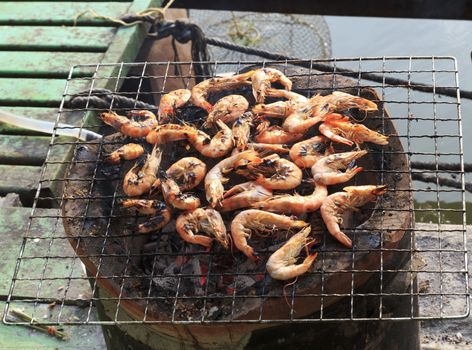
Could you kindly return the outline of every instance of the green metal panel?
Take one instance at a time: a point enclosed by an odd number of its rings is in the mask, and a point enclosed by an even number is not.
[[[18,105],[45,106],[58,107],[60,103],[64,91],[65,83],[65,79],[48,79],[18,78],[14,79],[8,78],[0,78],[0,104]],[[75,80],[70,86],[68,90],[68,94],[74,94],[88,87],[89,81],[85,80]]]
[[[50,141],[50,136],[31,136],[9,135],[2,135],[0,138],[0,163],[3,164],[26,165],[42,165],[46,156]]]
[[[0,51],[0,76],[5,77],[27,77],[66,78],[72,65],[79,64],[91,64],[100,62],[103,56],[103,53],[87,52],[60,52],[55,51],[51,52],[31,51]],[[80,72],[84,75],[92,75],[91,72]]]
[[[118,18],[127,13],[127,11],[131,3],[115,2],[98,3],[78,2],[10,2],[0,2],[0,24],[43,24],[70,25],[74,23],[74,18],[88,10],[93,10],[98,14]],[[101,19],[91,18],[93,14],[89,13],[77,19],[77,24],[94,24],[106,23]]]
[[[110,44],[116,31],[114,27],[74,27],[44,26],[0,26],[0,49],[5,50],[29,50],[84,51],[105,52]]]

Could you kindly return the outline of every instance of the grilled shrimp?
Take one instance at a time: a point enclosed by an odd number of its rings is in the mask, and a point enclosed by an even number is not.
[[[373,102],[364,98],[346,93],[338,91],[336,91],[331,94],[324,97],[325,101],[331,105],[330,112],[337,111],[341,111],[350,109],[355,108],[368,112],[373,111],[377,111],[378,109],[377,105]]]
[[[188,139],[189,135],[194,134],[197,130],[188,125],[170,124],[164,124],[158,126],[153,130],[146,136],[146,141],[151,144],[161,144]]]
[[[131,137],[136,138],[145,137],[152,130],[158,125],[156,117],[152,112],[144,110],[133,110],[128,113],[129,118],[119,115],[114,112],[105,112],[100,115],[100,117],[103,121],[105,123],[113,127],[118,130],[125,135]]]
[[[167,208],[165,204],[158,200],[136,199],[126,199],[121,202],[122,208],[135,208],[140,214],[147,215],[154,215],[163,210]]]
[[[247,164],[247,165],[238,169],[237,173],[254,179],[259,184],[269,189],[286,190],[292,189],[300,185],[302,180],[302,171],[293,163],[285,159],[281,158],[277,154],[273,154],[264,158],[256,160]]]
[[[154,182],[156,179],[156,172],[160,164],[161,160],[162,153],[157,151],[157,147],[154,147],[151,154],[147,158],[146,163],[141,167],[138,163],[133,166],[128,172],[125,176],[123,182],[123,189],[127,196],[137,196],[141,195],[150,191]]]
[[[209,171],[205,177],[205,184],[206,198],[212,207],[215,207],[221,200],[223,198],[224,190],[223,184],[229,180],[224,177],[224,174],[229,172],[235,168],[258,158],[258,153],[253,150],[246,150],[248,151],[241,152],[224,159],[217,164]]]
[[[339,114],[329,114],[325,119],[323,124],[320,125],[319,130],[322,134],[329,138],[333,141],[342,143],[351,146],[356,143],[357,147],[364,142],[370,142],[381,145],[385,145],[388,144],[388,137],[372,130],[361,124],[356,124],[351,122],[348,117],[343,116]]]
[[[201,235],[196,235],[197,232],[201,231],[212,236],[227,249],[229,248],[229,238],[227,234],[223,219],[222,219],[220,214],[216,210],[199,208],[182,214],[176,219],[176,230],[182,239],[190,243],[202,245],[209,249],[211,246],[213,238]]]
[[[250,136],[251,127],[254,124],[252,123],[254,116],[251,112],[247,112],[237,118],[232,127],[232,132],[234,143],[237,149],[241,151],[247,148],[247,144],[249,140]]]
[[[278,144],[283,143],[283,144],[296,142],[303,138],[303,133],[292,133],[285,131],[282,127],[274,125],[269,127],[264,130],[260,131],[254,138],[256,142],[261,143]]]
[[[191,99],[194,105],[200,107],[204,109],[208,112],[211,112],[213,107],[206,99],[211,91],[220,90],[232,89],[239,86],[244,85],[248,85],[252,84],[248,81],[255,71],[250,71],[245,73],[240,74],[229,77],[220,77],[208,79],[194,86],[191,91]]]
[[[249,207],[253,204],[271,197],[272,195],[272,191],[256,183],[256,182],[251,181],[240,184],[233,187],[224,194],[224,200],[221,201],[220,210],[224,212],[231,211],[236,209]]]
[[[210,158],[217,158],[221,157],[225,155],[232,150],[233,146],[233,137],[231,129],[221,120],[217,120],[216,123],[221,130],[211,139],[206,133],[195,129],[195,132],[188,134],[188,138],[189,142],[193,145],[195,149],[203,155]]]
[[[139,157],[144,153],[144,149],[141,145],[133,143],[129,143],[122,146],[116,150],[111,153],[106,157],[106,161],[110,163],[115,163],[113,164],[119,163],[121,159],[128,160],[133,160]]]
[[[161,186],[161,190],[165,200],[173,207],[178,209],[185,210],[191,210],[200,207],[200,199],[192,194],[183,193],[177,183],[169,176],[164,172],[160,173]]]
[[[371,201],[375,201],[378,196],[382,195],[387,191],[387,187],[383,185],[378,186],[372,185],[367,185],[365,186],[349,186],[344,188],[344,192],[339,192],[332,194],[326,198],[321,207],[320,212],[330,234],[348,248],[352,248],[352,241],[346,234],[342,232],[339,225],[342,224],[342,215],[346,210],[357,211],[359,207],[361,207]]]
[[[176,162],[170,166],[166,172],[168,176],[169,176],[177,182],[179,186],[182,191],[186,191],[194,188],[198,186],[203,179],[206,173],[207,169],[206,164],[197,158],[193,157],[184,157]]]
[[[191,91],[186,89],[177,89],[166,94],[162,96],[160,100],[159,107],[158,115],[160,123],[167,123],[175,114],[175,110],[185,105],[190,99],[191,95]]]
[[[304,104],[308,102],[308,99],[304,96],[296,93],[292,91],[272,89],[267,89],[266,94],[269,97],[284,97],[288,99],[287,101],[278,101],[273,103],[267,104],[258,104],[252,109],[255,114],[274,118],[285,118],[295,111],[296,109],[301,107]]]
[[[365,150],[360,151],[337,153],[323,157],[316,162],[311,169],[314,181],[321,184],[328,185],[332,185],[347,182],[358,173],[363,170],[362,167],[358,167],[354,165],[354,161],[369,153]],[[340,169],[348,169],[343,173]]]
[[[297,143],[292,146],[290,150],[289,155],[292,160],[295,164],[301,168],[311,168],[321,157],[329,155],[333,152],[328,139],[323,136],[315,136],[311,138]]]
[[[292,86],[292,83],[283,73],[276,69],[272,68],[263,68],[255,70],[251,78],[253,93],[257,103],[263,103],[265,99],[267,89],[271,88],[271,83],[279,81],[285,88],[287,90],[291,90]]]
[[[214,104],[212,111],[209,114],[203,126],[207,128],[211,127],[216,121],[221,120],[227,124],[234,122],[238,118],[248,109],[249,105],[248,101],[243,96],[239,95],[229,95],[222,98]]]
[[[257,143],[249,143],[247,144],[248,148],[253,149],[259,152],[267,152],[283,154],[289,153],[290,150],[288,146],[284,144],[277,144]]]
[[[299,105],[299,108],[295,109],[284,121],[282,125],[283,129],[291,133],[306,133],[309,128],[322,121],[324,117],[329,111],[329,103],[327,103],[325,97],[320,95],[316,95],[308,100],[306,103]]]
[[[170,222],[172,215],[171,211],[167,208],[164,208],[161,210],[152,217],[147,221],[138,225],[138,232],[141,233],[147,233],[151,232],[156,231],[163,228]]]
[[[317,253],[309,254],[302,263],[296,264],[298,256],[303,248],[308,246],[313,242],[308,237],[311,231],[311,227],[309,226],[290,237],[290,239],[285,244],[271,255],[268,260],[266,266],[268,273],[273,279],[282,280],[288,280],[296,277],[308,271],[317,256]]]
[[[317,184],[313,193],[307,196],[303,196],[296,194],[292,195],[286,194],[274,196],[253,204],[251,207],[267,211],[288,214],[299,215],[309,212],[317,211],[329,193],[325,185]]]
[[[257,232],[270,233],[277,229],[286,230],[297,229],[309,226],[306,222],[283,215],[271,213],[265,211],[250,209],[241,212],[235,216],[231,224],[231,233],[232,239],[237,249],[244,253],[248,258],[254,261],[260,260],[252,247],[248,244],[247,239],[251,237],[252,232]]]

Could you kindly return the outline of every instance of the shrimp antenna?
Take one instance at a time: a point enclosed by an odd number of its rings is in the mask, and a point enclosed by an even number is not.
[[[298,278],[298,276],[296,276],[293,281],[288,283],[284,285],[283,290],[284,298],[286,303],[289,308],[293,307],[292,306],[289,302],[287,298],[286,288],[293,285],[297,282]]]

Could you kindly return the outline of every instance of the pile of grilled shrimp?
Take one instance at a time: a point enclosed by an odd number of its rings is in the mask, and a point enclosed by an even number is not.
[[[292,91],[292,82],[279,70],[272,68],[261,68],[228,77],[216,77],[197,84],[191,90],[179,89],[163,95],[160,101],[157,118],[150,110],[131,111],[127,117],[111,112],[101,113],[101,119],[128,137],[144,139],[154,146],[145,163],[137,162],[124,177],[123,191],[129,198],[120,202],[124,208],[133,208],[142,214],[149,215],[149,220],[139,225],[136,231],[143,233],[161,230],[176,216],[176,232],[184,241],[210,249],[215,240],[228,250],[232,245],[256,263],[261,259],[247,241],[253,233],[268,235],[277,230],[295,232],[282,247],[273,253],[267,261],[267,270],[273,279],[288,280],[306,272],[316,258],[316,253],[310,253],[308,249],[314,241],[310,224],[298,219],[300,215],[319,210],[330,234],[344,246],[352,248],[352,241],[341,229],[341,216],[345,210],[356,210],[385,192],[387,187],[374,185],[345,187],[344,191],[328,195],[328,186],[347,182],[362,170],[354,162],[368,153],[360,148],[364,142],[386,145],[389,138],[339,113],[351,109],[368,112],[377,110],[377,105],[372,101],[342,92],[334,92],[326,96],[316,95],[308,98]],[[162,152],[159,146],[171,142],[186,142],[198,152],[199,157],[184,157],[166,169],[160,169]],[[175,116],[177,109],[190,105],[199,107],[209,113],[201,127],[177,121]],[[107,156],[109,163],[136,159],[146,151],[137,143],[129,143]],[[252,89],[256,104],[251,107],[245,97],[238,95],[227,95],[212,105],[207,100],[211,93],[232,90],[246,86]],[[229,188],[225,188],[230,172],[241,175],[248,180]],[[305,196],[297,194],[296,189],[304,181],[314,186],[312,194]],[[335,153],[331,143],[341,143],[354,148],[351,152]],[[206,198],[200,198],[189,192],[203,181]],[[220,212],[229,212],[232,218],[229,235]],[[303,248],[307,250],[307,256],[300,264],[296,261]],[[212,158],[220,160],[214,167],[207,168],[206,160]],[[318,135],[310,138],[304,135],[318,127]],[[267,96],[278,102],[265,104]],[[284,88],[275,89],[272,84]]]

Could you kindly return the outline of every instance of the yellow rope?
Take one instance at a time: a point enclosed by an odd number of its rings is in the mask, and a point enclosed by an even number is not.
[[[73,25],[76,26],[78,19],[90,13],[92,18],[102,19],[112,23],[118,24],[118,25],[127,27],[146,22],[143,20],[138,20],[128,23],[118,18],[114,18],[109,16],[97,14],[93,9],[88,9],[74,16],[74,20]],[[150,16],[154,17],[156,21],[160,21],[164,19],[166,10],[173,4],[175,0],[171,0],[162,8],[148,8],[144,10],[140,11],[135,14],[136,17],[143,17]]]

